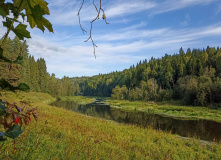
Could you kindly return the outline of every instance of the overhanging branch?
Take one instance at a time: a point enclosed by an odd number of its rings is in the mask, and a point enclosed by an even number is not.
[[[94,1],[94,0],[93,0],[93,4],[97,12],[97,16],[89,23],[91,23],[90,34],[87,40],[84,41],[87,42],[88,42],[90,39],[93,45],[94,51],[95,52],[93,52],[96,60],[95,47],[97,47],[97,46],[94,42],[92,36],[93,23],[98,20],[99,20],[100,14],[102,10],[103,15],[102,17],[105,21],[106,24],[110,24],[106,21],[106,18],[104,10],[102,7],[102,0],[100,0],[100,3],[99,10]],[[83,32],[83,34],[86,32],[88,32],[82,27],[80,17],[81,8],[82,9],[84,4],[84,0],[82,0],[82,3],[77,15],[78,15],[79,19],[79,23],[80,27]]]

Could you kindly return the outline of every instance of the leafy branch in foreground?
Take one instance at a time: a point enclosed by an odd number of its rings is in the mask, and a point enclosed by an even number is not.
[[[24,38],[31,38],[30,33],[30,32],[26,30],[27,26],[27,25],[23,24],[26,18],[29,25],[32,28],[36,27],[38,28],[44,32],[45,28],[46,28],[50,31],[48,32],[53,32],[53,29],[51,24],[46,18],[42,17],[47,14],[48,16],[50,13],[48,7],[47,8],[48,3],[43,0],[13,0],[14,4],[9,2],[5,3],[5,0],[0,0],[0,15],[6,20],[3,22],[3,26],[7,28],[7,32],[5,33],[4,38],[1,44],[0,49],[0,59],[4,61],[4,62],[13,63],[17,63],[17,61],[13,62],[4,56],[3,55],[3,47],[10,32],[11,31],[13,31],[17,37],[21,40],[24,40]],[[19,16],[21,16],[23,20],[23,23],[19,21]],[[13,15],[13,18],[11,18],[10,13],[14,14]],[[20,57],[17,58],[21,59]]]
[[[15,59],[17,60],[11,60],[4,56],[3,52],[3,48],[6,41],[10,32],[12,31],[20,40],[24,40],[24,38],[31,38],[30,33],[27,29],[27,25],[24,24],[24,22],[27,18],[28,25],[32,28],[36,27],[43,31],[43,33],[46,27],[49,31],[49,32],[53,32],[52,24],[45,18],[42,16],[50,14],[49,10],[47,6],[48,4],[46,1],[42,0],[13,0],[13,2],[7,2],[6,4],[5,0],[0,0],[0,15],[4,19],[3,24],[3,26],[7,28],[7,31],[3,37],[3,41],[0,45],[0,61],[7,62],[7,63],[22,64],[23,56],[22,58],[22,53]],[[2,89],[6,88],[13,91],[16,90],[27,90],[30,88],[25,84],[23,83],[18,86],[13,86],[7,83],[6,79],[1,79],[0,82],[0,86]],[[18,21],[20,16],[23,20],[23,22]],[[11,15],[12,13],[13,17],[11,19]]]
[[[38,115],[35,111],[35,108],[31,109],[26,109],[26,107],[30,108],[31,107],[27,104],[29,103],[23,102],[23,106],[24,105],[21,109],[16,103],[10,104],[9,102],[0,100],[0,125],[3,125],[5,130],[5,132],[0,132],[0,141],[4,141],[8,138],[7,137],[14,139],[18,137],[23,131],[21,128],[23,125],[23,124],[27,125],[31,121],[31,117],[32,115],[37,122]]]
[[[103,13],[102,17],[106,24],[110,24],[106,21],[106,16],[103,8],[102,7],[102,0],[100,0],[99,7],[99,9],[97,6],[94,1],[95,0],[93,0],[93,4],[95,9],[96,9],[97,13],[97,16],[89,23],[91,23],[90,34],[90,35],[86,41],[85,39],[85,42],[89,41],[90,39],[93,45],[94,51],[95,52],[93,52],[96,60],[95,47],[97,47],[97,46],[94,42],[92,36],[93,23],[98,20],[99,20],[101,12],[102,13]],[[84,33],[88,32],[82,27],[80,17],[80,13],[82,8],[84,4],[84,0],[83,0],[80,8],[77,15],[78,15],[79,19],[79,23],[80,27],[83,32]]]
[[[13,0],[13,2],[9,2],[5,3],[5,0],[0,0],[0,15],[4,19],[3,26],[7,28],[7,31],[3,37],[3,41],[0,45],[0,61],[9,63],[22,64],[22,56],[18,56],[16,60],[13,61],[4,56],[3,51],[3,47],[11,31],[21,40],[24,40],[24,38],[31,38],[30,33],[27,29],[27,25],[23,24],[26,18],[28,23],[31,28],[37,27],[44,32],[46,27],[50,32],[54,32],[51,23],[47,19],[42,16],[50,14],[48,7],[47,8],[48,3],[43,0]],[[0,125],[4,125],[5,132],[0,132],[0,141],[4,141],[8,137],[15,139],[23,132],[21,128],[23,124],[27,125],[31,120],[31,114],[37,121],[37,114],[35,113],[35,109],[24,109],[27,105],[26,103],[23,108],[18,107],[15,103],[11,104],[7,102],[0,100]],[[18,86],[14,86],[9,83],[4,79],[0,79],[0,88],[5,90],[7,89],[11,91],[19,90],[26,91],[30,90],[29,86],[24,83],[19,84]],[[18,21],[20,16],[23,20],[23,22]],[[14,16],[11,19],[11,13]]]

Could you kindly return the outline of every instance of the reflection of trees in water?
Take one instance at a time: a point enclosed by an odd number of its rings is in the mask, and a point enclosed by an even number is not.
[[[73,111],[78,112],[91,116],[97,117],[104,118],[108,120],[113,120],[120,123],[131,124],[135,124],[140,125],[144,127],[151,127],[155,129],[158,129],[182,136],[187,137],[199,137],[200,139],[212,141],[214,138],[221,141],[221,135],[220,137],[221,129],[221,123],[216,122],[207,120],[185,120],[173,118],[155,114],[150,114],[146,112],[136,111],[124,111],[118,108],[112,108],[108,105],[100,103],[93,103],[85,105],[79,105],[73,102],[59,102],[53,105],[60,107],[65,107],[65,108]]]

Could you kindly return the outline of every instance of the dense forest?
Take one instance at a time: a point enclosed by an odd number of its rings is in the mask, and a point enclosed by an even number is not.
[[[174,99],[177,100],[181,100],[187,105],[195,105],[206,106],[210,104],[214,106],[220,106],[221,98],[221,49],[208,47],[205,49],[195,49],[191,50],[189,49],[185,52],[181,47],[178,54],[170,55],[166,54],[163,58],[156,59],[152,57],[149,61],[146,59],[142,62],[140,62],[121,72],[116,71],[109,74],[100,74],[96,76],[90,77],[73,78],[72,81],[78,83],[82,94],[86,96],[112,96],[112,98],[122,100],[126,99],[134,101],[136,100],[153,101],[166,101]]]
[[[47,71],[46,63],[44,59],[42,58],[36,60],[35,61],[34,56],[29,55],[28,50],[28,46],[25,41],[21,42],[17,36],[13,39],[8,38],[3,48],[4,50],[3,54],[9,59],[11,60],[15,60],[19,55],[23,57],[22,65],[8,63],[1,61],[0,62],[0,78],[4,78],[5,79],[9,82],[14,85],[16,85],[20,83],[24,83],[28,84],[32,91],[48,93],[56,97],[65,96],[69,96],[79,94],[79,89],[78,85],[71,82],[69,78],[64,76],[62,79],[57,79],[54,73],[50,75]],[[0,43],[2,40],[1,38]]]
[[[211,105],[220,107],[221,97],[221,48],[212,48],[187,50],[185,53],[181,47],[178,54],[170,55],[166,55],[161,58],[156,59],[152,57],[149,61],[146,59],[122,71],[118,71],[107,74],[101,74],[91,77],[80,77],[70,78],[65,76],[61,79],[57,79],[54,74],[50,74],[47,72],[46,61],[42,58],[35,60],[33,56],[29,55],[26,41],[22,42],[16,37],[13,39],[7,39],[4,48],[4,56],[14,61],[18,55],[23,56],[23,61],[21,65],[8,63],[1,61],[0,64],[0,78],[4,78],[9,82],[14,85],[21,83],[25,83],[29,85],[32,91],[48,93],[56,97],[76,95],[93,96],[102,96],[111,97],[115,99],[137,101],[135,100],[150,101],[158,101],[181,100],[187,105],[194,105],[207,106]]]

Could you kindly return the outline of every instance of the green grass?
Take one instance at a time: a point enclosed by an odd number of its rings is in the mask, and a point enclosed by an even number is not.
[[[55,99],[47,94],[29,92],[31,93],[25,93],[21,92],[16,94],[8,92],[4,92],[1,97],[11,102],[15,102],[19,103],[20,100],[29,100],[31,105],[36,108],[39,115],[39,119],[38,122],[31,122],[29,126],[27,126],[19,138],[17,138],[15,143],[10,139],[4,143],[0,141],[0,159],[52,159],[54,160],[59,159],[100,159],[111,159],[115,160],[119,159],[123,160],[134,159],[184,159],[188,160],[193,159],[221,159],[221,143],[202,143],[196,139],[183,139],[176,135],[154,130],[150,128],[143,128],[133,125],[118,124],[114,122],[86,116],[63,109],[48,105],[46,104],[55,100]]]
[[[71,101],[81,104],[86,104],[91,103],[95,100],[97,99],[93,97],[76,96],[63,96],[65,97],[60,97],[60,100],[63,101]]]
[[[204,107],[183,106],[178,105],[176,102],[163,102],[159,103],[153,102],[149,102],[137,101],[133,102],[125,100],[112,100],[110,99],[105,102],[109,103],[112,106],[120,107],[121,109],[130,111],[139,110],[146,111],[150,113],[163,114],[170,116],[180,117],[190,119],[200,119],[198,118],[212,120],[219,122],[221,122],[221,109],[217,110],[215,109],[211,109]]]

